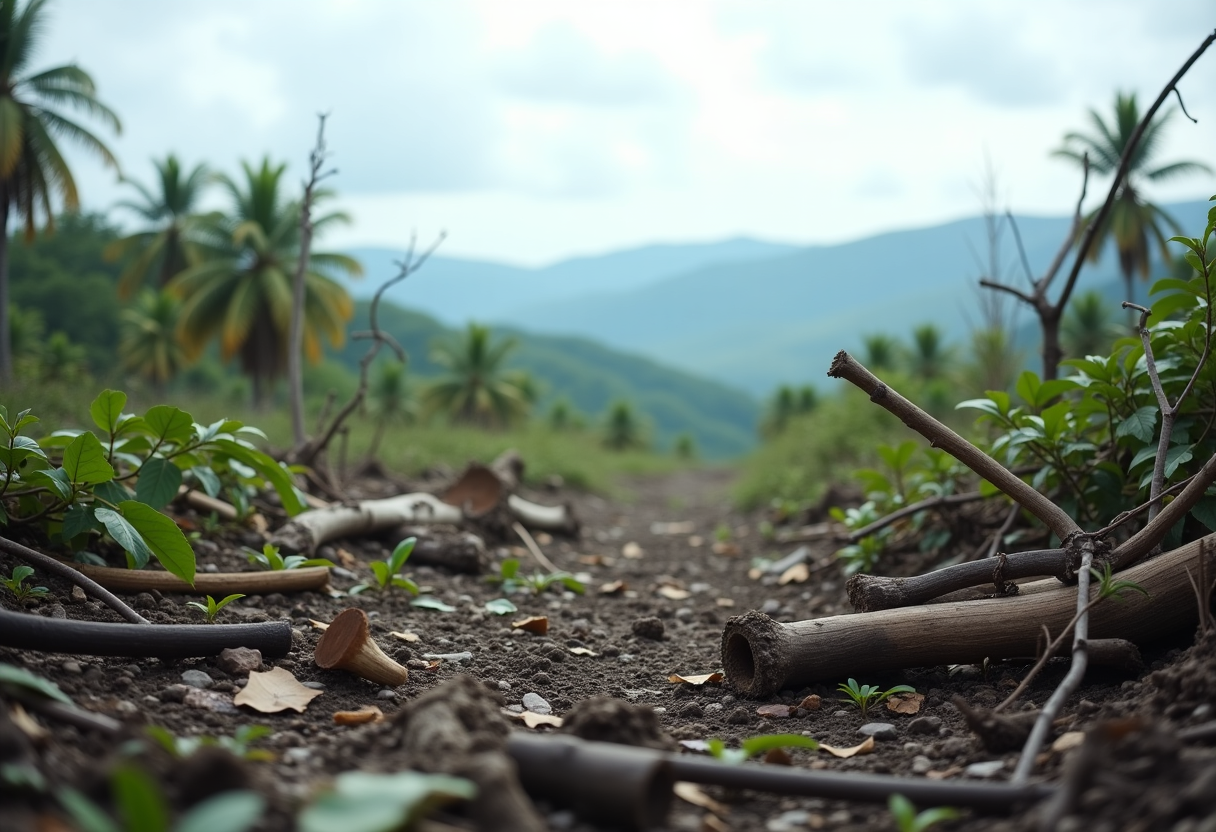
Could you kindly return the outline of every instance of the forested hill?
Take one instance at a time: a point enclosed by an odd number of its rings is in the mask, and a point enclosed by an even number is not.
[[[655,441],[661,447],[669,447],[675,437],[685,432],[693,436],[700,454],[713,459],[742,454],[754,446],[760,406],[745,393],[719,383],[664,366],[649,359],[620,352],[583,338],[539,335],[505,328],[495,328],[495,337],[513,337],[519,342],[508,363],[510,368],[528,371],[539,383],[541,393],[536,414],[543,415],[554,400],[564,396],[592,425],[614,400],[628,400],[651,424]],[[432,346],[437,340],[456,337],[457,333],[429,315],[382,302],[379,312],[380,327],[401,342],[409,357],[409,371],[415,378],[435,376],[443,371],[431,359]],[[341,352],[342,363],[354,368],[367,349],[367,341],[353,341]],[[351,331],[368,329],[368,301],[359,301]]]

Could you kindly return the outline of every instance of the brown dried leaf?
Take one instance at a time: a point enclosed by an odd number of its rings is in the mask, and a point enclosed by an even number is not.
[[[778,585],[786,585],[793,582],[800,583],[807,581],[810,576],[809,568],[805,562],[800,562],[790,567],[782,573],[778,580]]]
[[[802,708],[809,711],[815,710],[819,710],[822,704],[822,701],[820,696],[816,694],[811,694],[806,697],[799,703],[798,707]]]
[[[764,756],[763,761],[768,764],[781,765],[788,766],[792,765],[793,761],[789,754],[783,748],[773,748],[768,750]]]
[[[709,674],[685,676],[677,674],[673,674],[668,677],[668,681],[672,683],[685,683],[698,686],[708,683],[716,683],[724,680],[724,674],[721,672],[714,672]]]
[[[437,659],[429,661],[426,667],[422,668],[423,672],[436,673],[442,662],[442,660]]]
[[[690,597],[692,593],[687,590],[668,585],[663,585],[658,590],[658,594],[670,600],[684,600]]]
[[[748,578],[754,581],[759,580],[766,574],[764,571],[758,568],[753,567],[748,570]]]
[[[627,559],[639,559],[643,557],[645,553],[641,546],[635,542],[631,541],[623,545],[621,552],[622,556]]]
[[[330,625],[324,622],[312,619],[309,619],[310,624],[316,629],[323,631],[327,630]]]
[[[547,634],[549,627],[549,621],[547,616],[531,616],[511,623],[512,628],[522,630],[543,636]]]
[[[261,535],[266,535],[269,528],[269,524],[266,518],[260,513],[254,513],[246,519],[245,524],[255,532]]]
[[[390,630],[389,635],[400,640],[411,643],[416,643],[420,641],[420,637],[415,633],[406,631],[407,632],[391,631]]]
[[[778,703],[766,705],[759,707],[756,712],[760,717],[771,719],[782,719],[789,718],[794,708],[793,706]]]
[[[31,741],[39,743],[50,736],[50,732],[42,726],[17,702],[13,702],[10,707],[10,717],[12,721]]]
[[[572,648],[568,648],[568,652],[574,655],[580,656],[597,657],[599,654],[585,647],[574,647]]]
[[[915,693],[901,693],[893,695],[886,700],[886,706],[888,710],[897,713],[907,715],[912,715],[917,714],[920,710],[925,697],[923,694]]]
[[[583,564],[591,566],[610,566],[614,563],[614,559],[606,558],[599,554],[594,554],[590,555],[580,555],[577,560]]]
[[[600,585],[599,592],[607,595],[618,594],[626,590],[628,587],[627,583],[622,580],[617,580]]]
[[[336,555],[341,566],[347,569],[354,569],[360,566],[359,560],[350,552],[339,546],[336,550]]]
[[[563,721],[560,717],[538,714],[531,711],[525,711],[521,713],[517,713],[503,708],[502,712],[505,716],[522,721],[529,728],[534,729],[541,725],[559,728],[563,725]]]
[[[926,778],[933,780],[943,780],[957,775],[963,771],[963,767],[959,766],[953,766],[945,770],[939,771],[930,771],[925,774]]]
[[[384,721],[384,713],[376,705],[367,705],[355,711],[341,711],[333,713],[333,720],[335,724],[344,725],[357,725]]]
[[[245,687],[237,693],[233,701],[237,705],[246,705],[262,713],[274,713],[289,709],[302,713],[314,699],[323,692],[306,687],[298,682],[294,676],[284,668],[277,667],[267,672],[251,671]]]
[[[875,741],[873,737],[867,737],[865,741],[856,746],[848,748],[840,748],[821,743],[819,749],[839,758],[850,758],[854,756],[868,754],[874,750],[875,746]]]
[[[721,541],[713,543],[712,550],[717,555],[732,557],[736,557],[740,554],[740,550],[737,544],[726,541]]]
[[[691,804],[708,810],[720,816],[729,814],[729,807],[715,800],[693,783],[681,781],[674,784],[673,791],[677,797]]]

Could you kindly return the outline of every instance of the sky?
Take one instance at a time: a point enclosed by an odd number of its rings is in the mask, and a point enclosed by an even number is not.
[[[302,182],[319,112],[329,113],[327,137],[336,175],[327,181],[354,222],[323,239],[326,249],[370,245],[404,249],[414,232],[425,241],[446,230],[442,254],[536,266],[650,243],[710,241],[742,235],[803,245],[842,242],[889,230],[926,226],[978,213],[987,169],[993,173],[999,204],[1020,213],[1067,215],[1079,194],[1079,171],[1051,154],[1069,130],[1090,132],[1089,108],[1111,111],[1116,89],[1136,92],[1143,110],[1216,24],[1216,5],[1208,0],[1001,2],[779,2],[775,0],[565,0],[53,0],[49,27],[32,70],[74,61],[94,76],[100,98],[123,119],[121,136],[96,126],[129,177],[151,184],[152,160],[168,153],[236,175],[242,160],[287,162],[293,186]],[[1194,125],[1177,113],[1160,149],[1161,160],[1198,159],[1216,168],[1216,46],[1179,84]],[[133,192],[93,158],[69,149],[86,208],[104,210]],[[1156,201],[1204,198],[1216,192],[1216,177],[1156,183],[1149,192]],[[1091,203],[1105,194],[1094,182]]]

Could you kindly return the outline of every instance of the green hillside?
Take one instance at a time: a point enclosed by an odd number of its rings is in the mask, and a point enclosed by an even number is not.
[[[709,458],[722,458],[741,454],[754,447],[759,406],[750,396],[727,386],[666,367],[648,359],[629,355],[578,337],[544,336],[503,328],[495,331],[501,338],[510,335],[520,342],[511,359],[510,368],[526,370],[541,383],[540,414],[555,399],[562,396],[593,422],[613,400],[624,399],[633,403],[650,422],[654,439],[660,447],[669,447],[676,436],[684,432],[693,435],[700,453]],[[382,302],[379,313],[380,327],[398,340],[408,353],[411,375],[430,378],[442,370],[430,360],[431,347],[437,339],[456,336],[456,332],[428,315]],[[341,362],[354,368],[367,349],[367,341],[351,341],[340,354]],[[368,329],[368,301],[358,301],[352,332]]]

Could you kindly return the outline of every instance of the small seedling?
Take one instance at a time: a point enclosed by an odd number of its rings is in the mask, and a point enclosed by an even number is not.
[[[1128,590],[1138,592],[1146,596],[1150,595],[1148,591],[1138,584],[1134,582],[1123,580],[1115,580],[1112,572],[1112,568],[1109,562],[1103,562],[1101,571],[1091,567],[1090,572],[1097,584],[1098,594],[1098,600],[1112,598],[1117,601],[1124,600],[1123,593]]]
[[[198,609],[204,613],[208,623],[214,623],[218,614],[225,606],[238,599],[245,597],[245,594],[230,594],[217,602],[211,595],[206,596],[206,603],[192,601],[187,603],[187,605]]]
[[[188,758],[201,748],[210,746],[223,748],[240,758],[251,761],[268,761],[274,759],[274,754],[264,749],[255,749],[250,746],[257,740],[272,733],[269,727],[262,725],[244,725],[239,727],[232,736],[200,736],[178,737],[163,727],[156,725],[149,725],[146,729],[147,734],[174,757],[180,759]]]
[[[716,542],[723,543],[729,542],[732,538],[733,534],[731,527],[728,525],[723,523],[718,525],[714,531],[714,535]]]
[[[855,679],[849,678],[846,683],[839,685],[837,689],[847,694],[848,698],[840,701],[850,702],[859,708],[862,718],[866,717],[870,707],[878,705],[892,695],[898,693],[915,693],[915,689],[908,685],[898,685],[885,691],[880,690],[879,686],[865,685],[858,685]]]
[[[805,748],[816,751],[820,744],[812,738],[798,734],[775,734],[756,736],[743,741],[738,749],[727,748],[721,739],[709,739],[708,744],[708,752],[721,762],[732,765],[737,765],[758,754],[775,749],[792,748]]]
[[[249,562],[264,570],[275,571],[280,571],[319,566],[334,567],[334,563],[328,559],[322,558],[307,558],[301,555],[289,555],[285,557],[279,554],[279,547],[266,543],[263,547],[261,553],[247,547],[242,548]]]
[[[563,571],[546,574],[537,572],[530,575],[519,574],[520,560],[512,558],[503,561],[500,566],[498,575],[487,576],[487,582],[500,584],[504,592],[509,594],[525,588],[529,589],[536,595],[542,594],[553,586],[559,584],[576,593],[581,594],[585,593],[585,585],[571,574]]]
[[[26,565],[20,565],[13,567],[10,577],[5,578],[0,575],[0,581],[14,596],[18,603],[22,603],[29,599],[46,597],[49,593],[48,587],[27,585],[25,581],[34,574],[34,569]]]
[[[395,587],[403,589],[416,597],[421,591],[416,583],[399,572],[411,554],[417,542],[416,537],[409,537],[399,543],[385,561],[374,561],[370,565],[374,575],[375,583],[361,583],[354,586],[349,590],[349,594],[356,595],[371,589],[385,591]]]
[[[961,815],[959,810],[949,807],[937,807],[928,809],[918,814],[913,804],[905,796],[898,794],[892,794],[889,799],[888,804],[890,812],[896,823],[900,832],[923,832],[940,821],[958,819]]]

